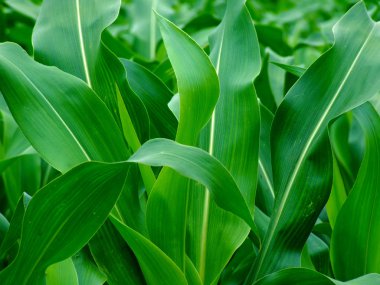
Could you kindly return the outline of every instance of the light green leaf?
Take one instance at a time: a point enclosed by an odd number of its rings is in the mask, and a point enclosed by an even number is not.
[[[320,212],[327,200],[331,187],[332,160],[330,148],[327,137],[327,127],[330,120],[370,99],[380,88],[380,82],[377,78],[380,71],[380,58],[377,53],[380,48],[380,25],[371,20],[366,12],[364,4],[361,2],[356,5],[334,26],[335,45],[312,65],[289,91],[276,113],[271,132],[273,173],[276,196],[275,206],[269,227],[256,263],[252,272],[255,279],[285,267],[299,265],[300,253],[307,238]]]
[[[371,105],[369,103],[354,110],[354,117],[361,126],[364,132],[365,142],[366,143],[365,154],[355,183],[338,215],[332,236],[331,249],[331,257],[335,276],[341,280],[347,280],[355,278],[368,273],[380,273],[380,255],[378,243],[380,236],[380,223],[378,218],[380,214],[380,206],[378,186],[380,182],[379,172],[380,170],[380,152],[379,148],[380,142],[380,117]]]
[[[27,207],[23,221],[20,246],[16,259],[4,270],[0,272],[0,280],[4,281],[4,285],[23,284],[39,284],[43,279],[46,268],[50,265],[70,257],[82,248],[91,238],[104,222],[115,203],[119,195],[125,179],[127,164],[109,164],[90,162],[80,165],[53,181],[36,193]]]
[[[128,159],[128,161],[141,163],[156,166],[166,166],[175,170],[184,176],[199,182],[206,186],[216,203],[222,208],[236,215],[246,222],[252,229],[256,228],[253,222],[248,206],[235,181],[225,167],[216,159],[211,156],[206,152],[198,148],[179,144],[173,141],[165,139],[153,139],[144,144],[139,150]]]
[[[117,0],[104,1],[100,0],[72,0],[68,1],[52,0],[47,0],[43,2],[37,22],[33,32],[33,41],[35,58],[42,63],[56,66],[64,71],[76,76],[86,82],[98,95],[105,103],[113,115],[116,121],[120,126],[118,111],[116,85],[120,91],[140,140],[146,141],[149,137],[148,115],[142,103],[130,88],[126,80],[126,72],[121,62],[101,41],[101,34],[116,18],[119,12],[121,1]]]
[[[75,285],[79,285],[78,277],[77,274],[76,269],[73,262],[71,258],[69,258],[54,264],[48,267],[45,273],[46,275],[46,285],[66,285],[70,284]]]
[[[189,145],[196,145],[200,131],[209,120],[211,116],[219,94],[219,87],[216,73],[207,55],[192,39],[172,23],[157,15],[159,25],[168,55],[176,75],[180,100],[180,117],[175,141]],[[147,222],[150,239],[156,244],[183,270],[185,266],[185,242],[188,196],[188,180],[169,168],[163,168],[149,196],[147,207]],[[171,205],[169,207],[163,205]]]
[[[25,135],[42,157],[54,167],[63,172],[87,160],[118,161],[127,158],[126,148],[123,138],[117,126],[110,113],[95,93],[80,80],[53,67],[47,67],[33,61],[19,46],[10,43],[0,44],[0,88],[15,119]]]
[[[235,181],[252,215],[257,184],[260,117],[256,94],[253,84],[254,78],[259,74],[261,62],[260,58],[259,45],[252,21],[244,1],[226,1],[227,7],[222,21],[210,38],[210,54],[211,60],[218,74],[220,83],[220,96],[208,127],[203,130],[200,140],[200,145],[223,164]],[[204,284],[210,284],[216,282],[219,276],[233,254],[246,238],[249,232],[249,227],[235,216],[219,208],[210,197],[213,189],[194,189],[190,192],[188,239],[188,253],[197,269]],[[230,193],[227,199],[233,199]],[[196,184],[193,188],[199,188]]]

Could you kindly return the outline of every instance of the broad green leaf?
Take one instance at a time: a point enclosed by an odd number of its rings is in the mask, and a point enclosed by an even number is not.
[[[342,282],[337,280],[332,279],[316,271],[304,268],[288,268],[268,275],[254,283],[254,285],[286,285],[290,284],[295,285],[345,285],[343,284],[352,285],[375,285],[380,284],[380,275],[376,274],[369,274],[346,282]]]
[[[196,145],[200,131],[209,120],[211,116],[219,94],[219,87],[216,73],[208,57],[200,47],[187,35],[172,23],[158,15],[158,22],[168,55],[176,75],[180,100],[180,116],[176,138],[179,143],[190,145]],[[188,196],[188,180],[169,168],[163,168],[149,196],[147,207],[147,222],[150,239],[157,245],[183,270],[185,266],[185,242]],[[169,207],[163,205],[171,205]]]
[[[145,108],[139,99],[132,91],[127,83],[125,69],[119,60],[101,41],[101,35],[104,29],[110,25],[117,17],[121,4],[120,0],[111,0],[107,1],[97,0],[71,0],[67,1],[53,0],[47,0],[43,2],[33,34],[33,42],[35,58],[42,63],[55,66],[85,81],[98,95],[105,103],[114,116],[115,120],[119,123],[116,85],[120,91],[140,140],[146,141],[149,136],[148,118]]]
[[[30,202],[26,210],[22,226],[20,248],[15,260],[5,269],[0,272],[0,280],[4,281],[3,285],[20,284],[41,284],[46,268],[50,265],[72,256],[84,246],[106,220],[119,195],[124,182],[127,168],[126,164],[116,164],[112,165],[103,163],[88,162],[80,165],[53,181],[36,193]]]
[[[89,243],[90,249],[98,267],[107,277],[107,283],[111,285],[127,284],[136,285],[141,285],[146,284],[136,258],[131,249],[118,231],[109,219],[108,219],[102,227],[98,231]]]
[[[237,185],[252,215],[257,184],[260,120],[259,109],[255,90],[253,84],[253,80],[259,73],[261,64],[258,41],[254,27],[244,1],[227,1],[226,11],[221,23],[210,38],[210,54],[211,60],[218,74],[220,83],[220,96],[208,127],[203,130],[201,138],[201,147],[205,149],[222,163],[231,174]],[[213,189],[192,189],[190,196],[188,237],[188,254],[196,267],[204,284],[210,284],[217,281],[219,276],[233,254],[246,238],[249,232],[249,227],[235,216],[217,207],[214,201],[218,204],[218,199],[210,199]],[[234,199],[232,195],[226,193],[227,199]]]
[[[136,162],[154,166],[166,166],[175,170],[184,176],[192,179],[205,185],[210,192],[211,196],[220,207],[236,215],[246,222],[252,229],[256,228],[250,213],[249,208],[233,178],[225,167],[216,159],[211,156],[206,152],[198,148],[179,144],[173,141],[165,139],[153,139],[144,144],[141,148],[128,159],[129,162]]]
[[[33,61],[19,46],[10,43],[0,44],[0,88],[15,119],[25,135],[34,147],[49,164],[63,172],[76,165],[88,160],[117,161],[127,158],[126,147],[121,134],[109,111],[93,91],[80,80],[53,67],[47,67]]]
[[[76,269],[73,262],[71,258],[69,258],[54,264],[48,267],[45,273],[46,277],[46,285],[66,285],[70,284],[75,285],[79,285],[78,277],[77,274]]]
[[[125,225],[111,215],[111,220],[130,247],[134,252],[138,260],[144,275],[149,285],[173,284],[184,285],[188,284],[184,275],[174,262],[163,252],[149,240],[137,232]]]
[[[300,252],[320,212],[327,200],[331,186],[332,163],[330,146],[328,142],[327,127],[330,120],[370,99],[380,88],[380,83],[377,79],[380,69],[380,59],[377,55],[380,48],[380,25],[371,20],[366,11],[363,2],[356,4],[334,27],[335,45],[312,65],[289,91],[276,113],[271,132],[273,175],[276,195],[275,206],[271,221],[258,258],[252,272],[255,279],[285,267],[300,265]]]
[[[380,117],[371,105],[368,103],[354,111],[355,118],[362,128],[364,132],[365,141],[366,145],[364,158],[361,164],[357,178],[353,187],[338,215],[333,232],[331,246],[331,257],[335,276],[341,280],[347,280],[355,278],[368,273],[380,273],[380,255],[378,243],[380,236],[380,223],[377,218],[380,214],[380,206],[378,186],[380,182],[379,174],[380,168],[380,154],[379,150],[380,138]]]

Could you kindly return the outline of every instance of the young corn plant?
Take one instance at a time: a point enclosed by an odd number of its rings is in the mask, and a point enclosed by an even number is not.
[[[380,284],[380,192],[380,117],[378,111],[380,83],[380,25],[370,17],[377,17],[380,5],[360,2],[352,6],[343,17],[330,6],[342,7],[342,2],[300,3],[290,0],[291,8],[279,4],[276,13],[268,13],[274,6],[266,1],[225,0],[221,1],[176,1],[64,0],[24,1],[0,0],[0,39],[1,147],[0,284],[7,285],[121,285],[128,284],[209,285],[348,284],[365,285]],[[316,16],[312,29],[319,25],[320,15],[332,14],[326,38],[303,38],[302,34],[310,32],[310,27],[297,25],[309,12]]]

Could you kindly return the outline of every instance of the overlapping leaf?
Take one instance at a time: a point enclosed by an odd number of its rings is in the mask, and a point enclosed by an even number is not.
[[[380,182],[379,174],[380,168],[379,150],[380,140],[380,117],[368,102],[366,105],[355,110],[354,114],[357,121],[363,129],[366,143],[366,148],[364,157],[355,183],[347,199],[339,213],[337,218],[332,237],[331,250],[331,256],[334,272],[336,277],[341,280],[347,280],[355,278],[368,273],[380,273],[380,254],[378,245],[378,241],[380,237],[380,224],[377,218],[380,214],[380,203],[378,186]]]
[[[335,42],[334,46],[313,64],[290,90],[276,113],[272,128],[271,140],[272,146],[273,175],[276,194],[275,208],[263,246],[252,273],[256,278],[285,267],[299,264],[299,254],[309,234],[320,211],[327,200],[331,186],[332,163],[326,128],[330,120],[370,99],[380,88],[380,83],[377,79],[380,69],[380,59],[377,53],[380,47],[380,25],[371,20],[366,11],[363,3],[358,3],[334,26]]]
[[[218,74],[220,85],[220,96],[210,123],[204,130],[201,137],[201,146],[223,163],[236,182],[251,212],[253,211],[257,178],[260,121],[258,104],[253,82],[260,69],[260,60],[259,45],[254,27],[244,1],[226,1],[227,5],[223,20],[210,38],[211,60]],[[199,273],[202,281],[206,284],[210,284],[216,280],[236,249],[240,246],[248,234],[249,228],[235,216],[220,209],[210,197],[207,189],[196,189],[200,186],[194,185],[190,194],[188,238],[188,253]],[[226,196],[232,198],[231,193]]]
[[[178,142],[189,145],[196,145],[200,131],[210,118],[219,95],[219,86],[216,73],[209,59],[202,49],[187,35],[168,20],[158,16],[159,25],[168,54],[176,75],[180,100],[180,118],[176,138]],[[147,208],[147,222],[150,238],[155,243],[183,270],[185,262],[185,231],[187,216],[188,179],[184,178],[168,168],[163,168],[149,197]],[[182,52],[188,56],[183,57]]]
[[[16,44],[6,43],[0,45],[0,88],[15,119],[25,135],[41,156],[53,166],[63,172],[78,164],[88,160],[117,161],[127,157],[125,144],[117,125],[104,104],[88,86],[80,80],[53,67],[47,67],[35,62]]]
[[[42,284],[46,268],[50,265],[70,257],[84,246],[104,222],[115,203],[125,180],[127,166],[122,164],[111,165],[102,163],[89,162],[78,166],[52,182],[38,192],[29,203],[23,221],[20,246],[16,259],[4,270],[0,272],[0,279],[5,285],[21,284]]]

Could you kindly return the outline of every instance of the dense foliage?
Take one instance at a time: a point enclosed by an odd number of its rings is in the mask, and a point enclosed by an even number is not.
[[[380,1],[324,0],[260,0],[0,0],[0,187],[0,284],[13,285],[188,284],[192,285],[345,284],[380,285],[380,107],[380,23]]]

